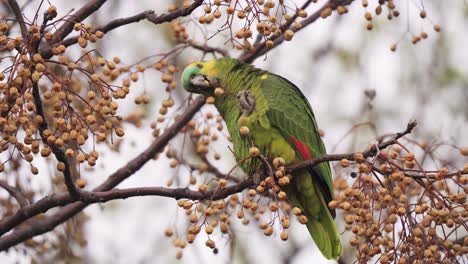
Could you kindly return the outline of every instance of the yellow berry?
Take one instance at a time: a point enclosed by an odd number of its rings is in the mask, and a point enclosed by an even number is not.
[[[463,148],[459,148],[461,149],[459,150],[461,155],[466,156],[468,156],[468,147],[461,147]]]
[[[420,17],[423,18],[425,18],[427,15],[426,11],[424,10],[423,9],[420,13]]]
[[[59,162],[57,165],[57,169],[62,172],[65,171],[66,167],[64,163],[63,162]]]
[[[222,188],[226,187],[227,183],[228,182],[224,179],[220,179],[218,183],[219,187]]]
[[[264,235],[269,236],[273,233],[273,227],[270,225],[269,225],[265,228],[264,233]]]
[[[328,208],[335,209],[338,207],[338,202],[335,200],[331,200],[333,201],[330,201],[328,205],[330,207]]]
[[[206,103],[209,104],[214,104],[216,99],[214,99],[216,98],[211,96],[207,98],[206,99]]]
[[[216,247],[214,246],[216,246],[214,241],[210,239],[205,242],[206,246],[212,249]]]
[[[268,48],[272,48],[274,46],[274,42],[272,40],[268,40],[265,42],[265,46]]]
[[[281,166],[284,166],[285,165],[285,161],[284,159],[280,157],[276,157],[273,161],[273,165],[277,168]]]
[[[307,224],[308,220],[308,218],[304,215],[302,215],[298,217],[299,222],[302,224]]]
[[[292,213],[298,216],[302,214],[302,210],[300,208],[296,207],[294,207],[292,212],[294,212]]]
[[[170,4],[167,9],[168,9],[168,12],[172,12],[176,10],[177,9],[175,5],[171,4]]]
[[[259,155],[259,149],[256,147],[251,147],[249,150],[249,155],[252,157],[258,157]]]
[[[224,89],[220,87],[216,87],[218,88],[215,88],[214,93],[214,95],[218,97],[223,95],[224,93]]]
[[[340,160],[340,165],[343,167],[348,167],[350,165],[350,161],[347,159],[344,159]]]
[[[286,30],[284,34],[284,38],[286,41],[290,41],[293,37],[294,36],[294,32],[292,30],[288,29],[289,30]]]
[[[114,130],[116,131],[115,132],[117,136],[122,137],[126,134],[125,133],[123,129],[122,128],[118,128]]]
[[[87,182],[85,179],[81,178],[80,178],[76,180],[76,185],[80,188],[84,188],[86,186]]]
[[[198,188],[199,192],[204,193],[207,191],[207,185],[205,184],[201,184]]]
[[[240,134],[243,136],[245,136],[249,134],[250,132],[249,128],[246,126],[241,126],[239,132],[240,130]]]
[[[183,252],[184,251],[180,250],[176,253],[176,259],[180,260],[183,256]]]

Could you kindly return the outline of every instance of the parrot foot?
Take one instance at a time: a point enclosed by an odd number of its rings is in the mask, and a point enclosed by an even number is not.
[[[255,99],[251,91],[249,90],[242,90],[244,91],[240,91],[236,96],[237,101],[238,100],[240,110],[242,111],[242,115],[245,116],[249,116],[255,109]]]

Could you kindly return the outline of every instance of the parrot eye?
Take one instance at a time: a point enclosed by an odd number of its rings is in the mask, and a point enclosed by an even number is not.
[[[203,67],[203,65],[201,64],[196,64],[196,67],[199,67],[197,68],[202,69]]]

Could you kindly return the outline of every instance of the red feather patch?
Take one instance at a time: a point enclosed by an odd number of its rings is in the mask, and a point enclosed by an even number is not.
[[[305,160],[311,160],[313,157],[310,152],[307,145],[301,141],[292,136],[289,137],[298,151],[302,156],[304,159]]]

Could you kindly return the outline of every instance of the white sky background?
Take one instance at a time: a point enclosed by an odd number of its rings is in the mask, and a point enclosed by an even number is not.
[[[468,21],[464,13],[468,8],[463,0],[439,1],[424,1],[429,18],[442,26],[442,34],[445,40],[443,49],[436,49],[440,36],[433,31],[430,23],[419,18],[413,1],[408,0],[411,14],[409,23],[413,33],[418,34],[422,28],[429,33],[429,38],[413,46],[408,35],[400,42],[396,53],[389,52],[390,45],[402,37],[406,29],[406,1],[398,1],[402,15],[392,21],[379,16],[372,32],[365,30],[364,11],[359,1],[353,3],[348,14],[337,21],[337,14],[326,20],[320,20],[296,34],[292,42],[287,42],[268,54],[267,59],[258,58],[255,65],[279,74],[290,80],[301,88],[313,107],[319,125],[326,133],[324,140],[328,150],[332,150],[339,139],[355,124],[370,119],[368,114],[361,115],[365,89],[376,89],[377,95],[373,103],[378,134],[402,131],[410,119],[416,118],[419,124],[416,130],[416,138],[427,140],[445,140],[460,146],[468,145],[467,101],[468,97],[468,54],[466,47],[468,40]],[[89,244],[84,253],[90,263],[230,263],[245,263],[236,253],[234,260],[230,259],[228,237],[215,236],[219,251],[217,256],[204,246],[203,234],[184,250],[184,258],[180,261],[175,260],[175,249],[163,234],[164,228],[178,226],[181,232],[186,219],[182,210],[177,210],[174,199],[151,197],[139,197],[87,207],[86,212],[91,218],[86,227]],[[126,127],[126,140],[119,154],[104,150],[95,171],[87,172],[85,177],[93,187],[98,184],[109,174],[132,158],[149,145],[152,139],[149,123],[155,119],[160,100],[166,97],[156,71],[148,71],[144,77],[144,81],[133,87],[130,97],[121,103],[121,114],[133,112],[138,106],[133,105],[133,98],[141,94],[144,88],[155,99],[142,128]],[[282,255],[287,254],[293,242],[298,244],[302,249],[292,263],[326,263],[315,248],[305,227],[293,222],[289,242],[280,241],[278,232],[271,238],[265,238],[258,228],[244,227],[235,219],[236,233],[249,260],[253,263],[282,263]],[[113,31],[102,43],[104,57],[120,56],[124,62],[132,63],[143,57],[166,51],[171,45],[161,33],[162,26],[154,26],[146,21]],[[148,9],[163,10],[169,1],[114,1],[104,4],[93,25],[103,25],[108,19],[129,16]],[[169,169],[167,158],[163,157],[155,162],[151,162],[118,187],[155,186],[164,186],[176,171]],[[434,82],[432,58],[435,52],[442,52],[440,59],[463,74],[465,82],[455,82],[444,87]],[[343,54],[351,56],[356,63],[345,64],[333,51],[324,55],[318,62],[313,59],[315,53],[329,43]],[[72,7],[80,7],[85,1],[63,1],[49,1],[58,6],[60,16]],[[372,134],[364,127],[357,132],[358,144],[352,148],[365,146]],[[187,62],[200,59],[200,52],[185,52],[182,61]],[[350,136],[335,149],[336,153],[350,151]],[[1,253],[0,262],[9,262],[19,257]],[[231,158],[219,165],[227,171],[235,162]],[[214,46],[225,41],[220,34],[208,43]],[[216,147],[219,152],[228,153],[225,140]],[[179,139],[170,144],[176,149],[180,149]],[[28,7],[26,14],[36,8],[34,3]],[[319,5],[312,4],[309,14]],[[210,26],[207,30],[214,31],[216,27]],[[187,175],[182,168],[180,175]],[[230,49],[231,56],[237,54]]]

